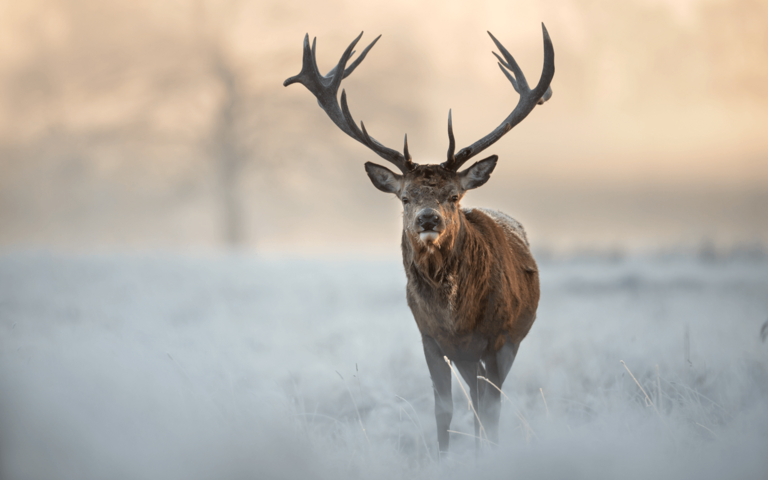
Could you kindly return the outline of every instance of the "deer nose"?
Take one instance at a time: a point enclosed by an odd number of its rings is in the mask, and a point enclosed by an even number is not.
[[[420,212],[416,220],[418,226],[425,230],[433,230],[440,225],[441,221],[441,217],[437,211],[430,209]]]

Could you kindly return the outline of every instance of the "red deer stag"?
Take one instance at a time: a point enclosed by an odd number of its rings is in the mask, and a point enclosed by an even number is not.
[[[550,83],[554,75],[554,49],[543,23],[544,63],[541,79],[532,90],[515,60],[496,38],[489,34],[502,56],[494,53],[504,74],[521,97],[510,115],[489,134],[455,154],[455,145],[450,111],[448,118],[449,147],[446,161],[439,165],[421,165],[413,162],[408,150],[407,134],[402,154],[381,144],[368,134],[363,123],[358,127],[353,119],[343,89],[340,105],[336,96],[342,80],[351,74],[378,40],[380,35],[347,67],[361,34],[348,47],[335,67],[325,77],[317,70],[315,40],[310,47],[308,34],[304,40],[302,72],[284,81],[285,86],[300,82],[316,97],[319,105],[342,131],[397,167],[402,174],[397,174],[382,166],[367,161],[365,168],[374,186],[384,192],[395,194],[402,202],[404,210],[401,247],[407,279],[407,301],[420,331],[429,372],[433,381],[439,451],[447,451],[449,444],[448,429],[452,418],[451,367],[446,358],[451,360],[469,386],[472,403],[476,406],[475,437],[497,442],[500,410],[500,391],[477,377],[484,377],[500,388],[512,365],[520,344],[534,322],[540,294],[538,272],[523,227],[509,215],[490,209],[462,209],[459,204],[465,193],[486,183],[498,162],[495,154],[460,172],[459,167],[493,144],[527,116],[535,107],[551,97]]]

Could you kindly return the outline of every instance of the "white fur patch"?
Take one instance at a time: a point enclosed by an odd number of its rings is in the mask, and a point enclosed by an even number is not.
[[[495,210],[484,208],[475,208],[478,210],[487,215],[503,228],[508,235],[511,234],[521,239],[526,246],[529,246],[526,233],[522,225],[516,220],[510,216],[502,212]],[[474,208],[466,208],[464,209],[465,214],[472,211]]]
[[[439,233],[432,231],[428,231],[426,232],[421,232],[419,235],[420,241],[425,243],[428,242],[434,242],[438,239],[439,235]]]

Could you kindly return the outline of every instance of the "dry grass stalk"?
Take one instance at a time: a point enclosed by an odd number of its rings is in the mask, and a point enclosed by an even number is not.
[[[483,440],[490,442],[487,437],[484,427],[474,406],[470,396],[469,396],[464,387],[459,376],[448,357],[444,355],[444,359],[453,373],[461,389],[468,401],[470,409],[472,410],[478,423],[480,427],[480,431],[481,441],[483,436],[486,438]]]
[[[370,447],[370,441],[367,435],[367,433],[362,420],[358,407],[350,390],[343,376],[337,371],[336,372],[342,380],[346,388],[355,408],[360,426],[367,442]]]
[[[400,410],[401,412],[406,414],[413,424],[418,427],[420,435],[428,457],[433,464],[434,460],[431,455],[424,436],[423,429],[419,422],[412,417],[406,410],[401,407]],[[401,400],[410,406],[412,410],[416,413],[414,408],[411,403],[404,398],[397,395],[394,396]]]
[[[515,409],[516,414],[520,420],[523,427],[524,427],[526,435],[526,441],[529,442],[530,440],[530,434],[531,434],[538,439],[538,436],[532,428],[527,420],[517,408],[511,400],[500,388],[487,378],[483,376],[476,377],[485,381],[492,386],[498,390],[504,397]]]
[[[673,439],[677,442],[677,439],[672,430],[664,419],[661,415],[656,406],[650,398],[642,386],[632,373],[624,361],[620,360],[621,363],[630,375],[645,396],[646,404],[652,406],[654,410],[662,422],[668,430]]]
[[[473,438],[478,439],[482,441],[486,441],[490,444],[495,446],[498,447],[499,445],[494,442],[490,441],[491,440],[481,438],[474,435],[463,432],[452,430],[446,430],[450,433],[452,433],[470,437]]]

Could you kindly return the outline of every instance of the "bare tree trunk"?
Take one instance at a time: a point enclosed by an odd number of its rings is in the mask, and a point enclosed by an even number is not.
[[[239,87],[236,73],[220,51],[215,51],[212,59],[214,71],[222,86],[221,104],[212,129],[212,153],[216,174],[216,191],[220,212],[222,239],[228,247],[242,246],[247,240],[244,226],[243,209],[239,189],[239,177],[245,160],[240,143],[238,127],[241,107],[244,97]]]

